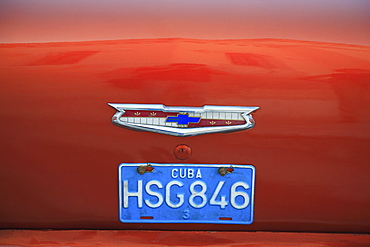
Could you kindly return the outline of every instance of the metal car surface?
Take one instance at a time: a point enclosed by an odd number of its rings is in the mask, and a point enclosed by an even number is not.
[[[370,6],[362,1],[341,1],[348,9],[321,5],[322,9],[286,1],[285,8],[257,3],[244,4],[234,1],[228,5],[218,2],[209,5],[161,2],[156,5],[146,1],[147,9],[138,3],[111,3],[107,5],[79,3],[61,6],[50,3],[43,5],[36,1],[35,7],[27,2],[23,7],[7,2],[3,9],[4,34],[0,48],[0,109],[1,131],[0,186],[0,227],[5,228],[203,230],[338,232],[368,233],[370,228],[369,161],[370,120],[369,109],[370,54],[367,16],[363,11]],[[251,164],[256,168],[256,182],[254,223],[250,225],[120,223],[118,219],[118,199],[117,170],[120,163],[148,163]],[[200,107],[204,105],[249,106],[261,107],[253,115],[257,125],[251,130],[224,134],[218,133],[184,138],[118,128],[110,122],[115,110],[106,104],[111,103],[160,104],[171,106]],[[175,147],[184,143],[192,149],[192,157],[180,161],[173,154]]]

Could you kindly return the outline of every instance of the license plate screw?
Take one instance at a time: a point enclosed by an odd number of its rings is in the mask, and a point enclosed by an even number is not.
[[[218,171],[221,176],[225,176],[227,173],[231,173],[235,170],[232,168],[230,168],[220,167],[218,170]]]
[[[147,172],[151,172],[155,169],[150,165],[146,166],[140,166],[137,168],[137,172],[142,175]]]

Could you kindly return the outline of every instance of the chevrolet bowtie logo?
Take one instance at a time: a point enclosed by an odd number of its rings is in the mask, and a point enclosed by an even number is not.
[[[177,117],[167,117],[166,122],[174,122],[178,124],[184,125],[188,125],[190,123],[197,123],[199,122],[201,118],[199,117],[190,117],[186,114],[178,114]]]

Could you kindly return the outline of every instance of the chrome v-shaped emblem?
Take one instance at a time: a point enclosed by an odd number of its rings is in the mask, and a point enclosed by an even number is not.
[[[254,128],[254,120],[250,114],[260,108],[259,107],[227,106],[206,105],[202,107],[172,107],[159,104],[125,104],[107,103],[117,111],[112,118],[113,124],[126,128],[141,131],[146,131],[182,137],[199,135],[203,134],[232,132],[242,130]]]

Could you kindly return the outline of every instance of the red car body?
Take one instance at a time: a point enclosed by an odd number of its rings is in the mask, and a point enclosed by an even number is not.
[[[31,229],[83,229],[253,231],[323,232],[332,233],[370,233],[370,168],[369,163],[370,137],[369,90],[370,72],[369,17],[363,13],[369,5],[360,1],[341,1],[348,8],[338,12],[338,6],[315,8],[308,4],[298,5],[285,2],[285,9],[273,3],[269,6],[234,2],[230,6],[217,2],[207,7],[199,4],[172,3],[167,5],[163,2],[145,8],[138,3],[114,3],[86,6],[80,3],[68,7],[36,2],[36,6],[3,4],[3,42],[0,46],[0,110],[1,132],[0,197],[0,228]],[[118,164],[122,163],[251,164],[256,168],[256,178],[254,222],[250,225],[182,224],[126,224],[118,221]],[[179,106],[224,105],[261,107],[253,115],[257,125],[251,130],[225,134],[213,134],[182,138],[147,132],[138,132],[114,126],[110,120],[116,110],[108,106],[108,102],[160,104]],[[172,154],[178,144],[186,144],[192,149],[192,156],[183,162]],[[82,8],[74,12],[74,6]]]

